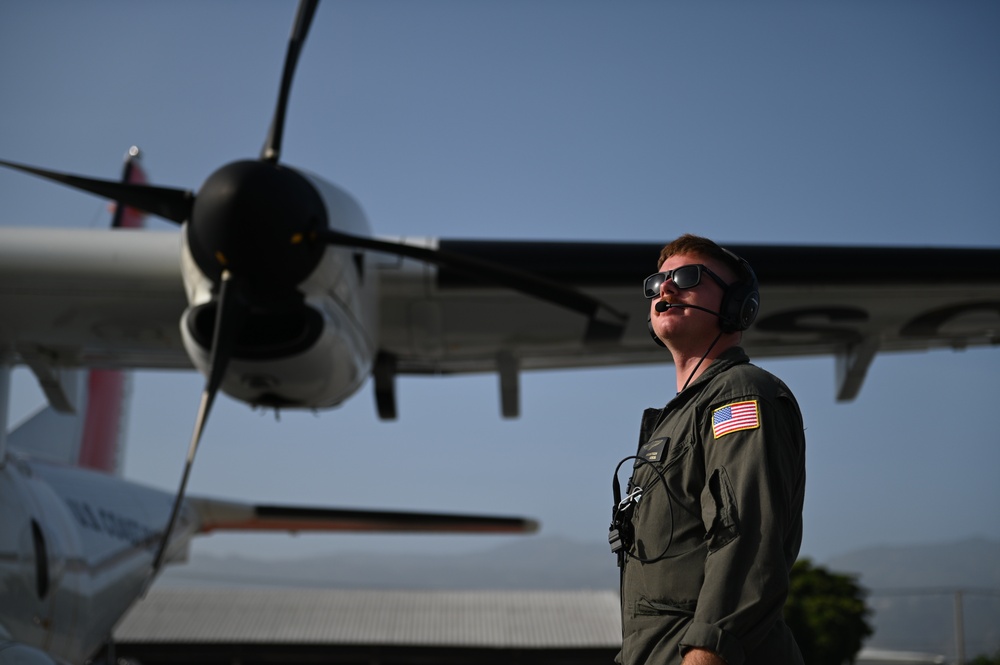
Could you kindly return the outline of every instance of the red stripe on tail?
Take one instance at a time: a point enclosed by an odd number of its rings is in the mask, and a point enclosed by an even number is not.
[[[88,379],[88,399],[79,456],[79,466],[112,474],[118,471],[120,443],[124,440],[125,406],[127,395],[127,377],[120,371],[91,370]]]
[[[128,386],[128,376],[121,371],[113,370],[91,370],[88,377],[87,406],[79,452],[78,464],[82,467],[113,474],[118,472],[120,447],[124,440],[125,414]],[[145,213],[116,202],[113,209],[112,228],[143,228]],[[127,153],[122,175],[122,182],[137,184],[147,184],[147,178],[139,160],[141,152],[133,146]]]
[[[116,202],[113,206],[112,228],[143,228],[146,213],[134,208],[126,206]],[[127,153],[122,175],[122,182],[134,184],[147,184],[148,180],[140,161],[140,152],[138,148],[133,146]]]

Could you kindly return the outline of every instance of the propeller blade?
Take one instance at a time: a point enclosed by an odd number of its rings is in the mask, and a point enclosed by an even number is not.
[[[328,228],[321,236],[329,244],[373,250],[412,258],[455,270],[496,283],[582,314],[590,318],[584,341],[590,343],[607,342],[621,339],[628,316],[602,302],[581,292],[533,275],[511,269],[496,263],[449,252],[348,234]]]
[[[318,0],[302,0],[299,5],[293,29],[290,37],[276,109],[265,145],[261,154],[261,159],[276,164],[280,156],[287,105],[291,86],[300,53],[303,46],[318,4]]]
[[[195,196],[190,190],[127,183],[95,179],[47,170],[8,161],[0,160],[0,165],[34,175],[103,197],[117,201],[122,204],[177,223],[181,223],[190,218]]]
[[[162,566],[172,533],[184,498],[189,477],[204,428],[231,357],[236,340],[246,318],[247,308],[241,298],[238,287],[234,282],[232,273],[225,271],[222,276],[216,315],[216,320],[212,343],[212,357],[210,371],[202,396],[179,488],[174,501],[169,519],[153,562],[153,575],[157,573]]]

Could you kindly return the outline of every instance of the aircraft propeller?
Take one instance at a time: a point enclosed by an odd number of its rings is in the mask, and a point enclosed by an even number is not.
[[[160,568],[183,501],[193,461],[214,400],[250,315],[255,312],[276,312],[301,306],[302,296],[296,287],[317,267],[329,245],[395,254],[467,273],[585,315],[589,321],[584,339],[588,342],[612,341],[623,334],[626,316],[598,300],[573,289],[498,264],[443,251],[355,235],[330,228],[323,199],[305,176],[278,163],[290,90],[297,63],[319,0],[301,0],[289,41],[275,113],[259,159],[231,162],[211,174],[196,194],[191,190],[103,180],[68,174],[1,160],[0,164],[106,198],[182,225],[192,258],[217,289],[208,373],[180,485],[153,566],[154,575]]]

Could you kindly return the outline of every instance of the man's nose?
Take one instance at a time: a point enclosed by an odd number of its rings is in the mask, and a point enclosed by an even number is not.
[[[662,296],[669,293],[672,294],[676,293],[676,289],[673,283],[672,277],[669,276],[664,279],[660,285],[660,296]]]

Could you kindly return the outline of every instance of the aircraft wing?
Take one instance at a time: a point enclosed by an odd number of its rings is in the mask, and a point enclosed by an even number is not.
[[[391,418],[393,376],[499,372],[505,416],[517,413],[517,375],[524,370],[611,366],[669,362],[669,355],[650,341],[646,321],[648,304],[639,291],[643,277],[655,271],[660,243],[462,240],[403,238],[409,244],[436,247],[535,274],[593,295],[631,317],[622,339],[611,342],[585,343],[586,320],[580,315],[461,273],[386,254],[377,255],[379,328],[373,335],[380,351],[374,374],[381,415]],[[865,371],[876,352],[968,347],[1000,343],[1000,248],[973,248],[729,245],[754,266],[761,286],[761,314],[743,339],[750,357],[829,355],[837,357],[838,399],[851,399],[859,390]],[[181,342],[178,321],[187,303],[180,274],[180,236],[175,232],[1,228],[0,239],[0,350],[30,366],[44,387],[63,367],[192,368]]]
[[[652,343],[647,327],[648,303],[639,291],[643,278],[656,271],[661,243],[540,242],[439,240],[439,248],[497,262],[583,290],[631,317],[621,341],[600,345],[582,343],[583,322],[566,311],[518,295],[502,292],[475,278],[404,261],[382,270],[382,326],[383,374],[445,374],[469,372],[499,372],[507,415],[515,413],[518,370],[627,365],[670,362],[669,354]],[[760,281],[761,309],[756,322],[744,335],[743,345],[752,358],[828,354],[837,358],[838,400],[852,399],[858,391],[869,363],[877,351],[910,351],[1000,343],[1000,249],[894,247],[726,245],[752,265]]]
[[[14,354],[14,360],[29,365],[40,379],[65,367],[145,368],[192,368],[183,347],[178,322],[187,304],[180,272],[180,234],[128,229],[106,230],[1,228],[0,233],[0,331],[0,351]]]

